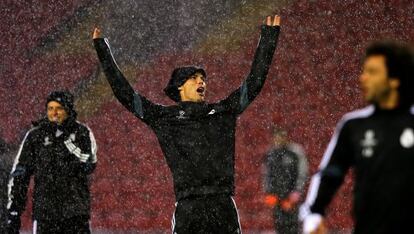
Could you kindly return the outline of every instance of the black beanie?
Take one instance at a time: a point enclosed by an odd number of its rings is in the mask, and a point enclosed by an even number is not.
[[[48,103],[52,101],[55,101],[61,104],[64,108],[70,117],[71,116],[76,115],[76,113],[73,108],[74,108],[74,97],[70,92],[64,91],[54,91],[50,93],[47,98],[46,105],[46,107]]]
[[[201,73],[204,77],[206,77],[206,73],[205,73],[204,69],[198,67],[190,66],[188,67],[181,67],[174,69],[173,74],[172,72],[171,78],[166,87],[164,90],[165,94],[170,98],[176,102],[178,102],[181,100],[178,88],[184,84],[191,76],[197,73]]]

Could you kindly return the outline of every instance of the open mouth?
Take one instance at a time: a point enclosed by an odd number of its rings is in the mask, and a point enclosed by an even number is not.
[[[204,96],[205,88],[203,87],[199,87],[198,89],[197,87],[197,91],[196,89],[197,93],[200,93],[198,94]]]

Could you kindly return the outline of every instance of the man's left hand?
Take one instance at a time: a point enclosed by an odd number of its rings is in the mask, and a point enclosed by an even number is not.
[[[268,16],[267,15],[265,24],[268,26],[280,26],[280,16],[276,15],[272,18],[272,16]]]
[[[96,27],[97,28],[94,28],[93,34],[92,38],[95,39],[101,38],[101,30],[100,29]]]

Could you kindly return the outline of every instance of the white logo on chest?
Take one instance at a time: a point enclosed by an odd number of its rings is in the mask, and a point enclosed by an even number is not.
[[[77,136],[73,133],[71,133],[69,137],[72,141],[75,141],[76,137]]]
[[[189,118],[185,116],[185,111],[181,110],[179,110],[179,116],[176,116],[177,119],[184,119]]]
[[[400,144],[405,148],[409,148],[413,147],[414,143],[414,133],[413,129],[409,128],[405,128],[403,132],[400,137]]]
[[[43,142],[44,146],[47,146],[53,143],[49,140],[49,137],[45,137],[44,140],[44,144]]]
[[[207,114],[210,115],[215,114],[216,113],[215,109],[213,109]]]
[[[364,135],[364,139],[362,141],[361,139],[362,153],[363,156],[368,158],[373,156],[374,152],[374,148],[377,144],[377,140],[375,138],[375,132],[371,129],[370,129],[366,131]]]

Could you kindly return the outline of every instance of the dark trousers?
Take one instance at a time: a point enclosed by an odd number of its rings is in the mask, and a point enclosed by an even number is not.
[[[33,234],[54,234],[58,233],[65,234],[90,234],[89,220],[87,216],[78,216],[67,219],[51,220],[34,221],[33,226]]]
[[[297,207],[296,207],[292,209],[293,210],[285,211],[279,207],[281,206],[276,206],[274,210],[274,216],[276,232],[279,234],[299,234],[299,228],[298,211]]]
[[[176,205],[176,209],[172,221],[172,226],[173,234],[218,234],[216,233],[225,234],[239,234],[241,232],[237,210],[235,203],[231,196],[227,195],[205,195],[203,196],[191,197],[180,200]]]

